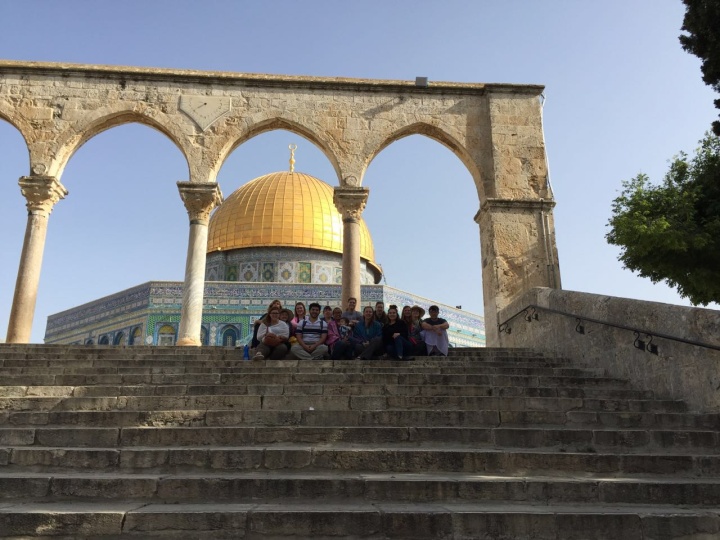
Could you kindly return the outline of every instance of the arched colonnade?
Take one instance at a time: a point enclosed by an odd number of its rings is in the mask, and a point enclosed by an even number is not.
[[[236,147],[257,134],[282,128],[303,136],[319,147],[332,163],[339,181],[333,198],[344,222],[342,300],[360,295],[360,270],[359,221],[368,199],[368,189],[362,186],[364,173],[376,154],[394,141],[411,134],[423,134],[445,145],[465,164],[475,183],[480,207],[475,217],[481,231],[483,293],[488,345],[497,344],[496,313],[517,295],[534,286],[560,287],[552,209],[554,204],[548,182],[539,97],[543,87],[534,85],[434,83],[424,86],[401,81],[261,75],[127,67],[0,61],[0,117],[15,126],[25,139],[30,155],[29,174],[20,178],[20,188],[27,201],[28,219],[7,335],[8,343],[29,342],[49,214],[67,192],[60,180],[70,157],[94,135],[117,125],[136,121],[157,129],[173,141],[188,162],[188,179],[177,184],[189,216],[189,239],[178,344],[200,345],[208,219],[212,209],[223,200],[215,178],[226,158]]]

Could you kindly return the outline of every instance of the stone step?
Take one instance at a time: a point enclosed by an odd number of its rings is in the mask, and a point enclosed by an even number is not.
[[[332,538],[365,539],[405,538],[421,540],[485,538],[523,540],[606,540],[625,539],[662,540],[708,540],[720,536],[720,515],[717,509],[689,508],[683,505],[589,504],[570,503],[541,505],[499,502],[441,502],[328,501],[320,499],[309,501],[256,501],[236,504],[210,503],[170,504],[100,501],[40,502],[17,502],[0,507],[0,515],[15,539],[41,535],[63,540],[92,537],[166,538],[176,540],[200,539],[270,538],[327,540]]]
[[[130,396],[108,397],[49,397],[33,396],[0,398],[0,410],[54,410],[94,410],[107,411],[116,409],[127,410],[220,409],[291,410],[387,410],[420,409],[535,411],[565,411],[578,410],[601,411],[656,412],[686,412],[686,405],[683,401],[651,399],[614,399],[546,397],[431,396],[315,395],[311,396],[273,395],[188,395],[182,396]]]
[[[223,426],[219,427],[86,427],[0,428],[0,446],[69,447],[206,446],[262,445],[280,443],[345,443],[364,444],[431,443],[439,441],[449,445],[470,445],[474,447],[549,448],[586,452],[599,449],[612,449],[615,453],[661,450],[695,452],[699,450],[707,454],[720,453],[719,434],[715,431],[661,430],[605,430],[540,428],[422,427],[364,427],[324,426],[320,427],[296,426],[279,427],[275,426]]]
[[[190,365],[210,367],[231,367],[248,363],[256,363],[256,361],[248,362],[239,352],[233,356],[223,357],[213,357],[208,355],[184,356],[152,356],[148,357],[119,355],[115,356],[79,356],[17,355],[0,355],[0,367],[35,366],[50,366],[54,365],[65,366],[110,367],[117,365],[125,367],[132,366],[175,366]],[[555,358],[537,357],[499,357],[495,356],[473,357],[445,357],[441,359],[434,357],[419,356],[414,359],[414,365],[424,366],[429,365],[457,366],[468,365],[473,366],[514,365],[532,367],[571,367],[567,361]],[[302,362],[296,359],[285,359],[281,361],[266,361],[265,365],[279,366],[296,365]],[[400,363],[396,360],[386,358],[372,360],[371,363],[383,366],[393,366]],[[357,364],[357,360],[334,360],[333,364],[339,366],[351,366]]]
[[[133,396],[195,396],[218,395],[264,395],[309,396],[316,395],[339,396],[365,395],[378,396],[487,396],[510,397],[545,397],[630,399],[641,400],[654,398],[654,392],[625,389],[601,388],[530,387],[512,386],[456,385],[332,384],[244,384],[240,385],[226,384],[208,385],[204,384],[184,385],[153,384],[135,385],[50,386],[0,386],[0,397],[10,398],[27,397],[110,397]]]
[[[134,471],[147,470],[169,473],[179,470],[193,471],[200,475],[219,470],[246,471],[253,470],[272,471],[282,469],[312,472],[326,470],[333,471],[421,473],[438,472],[522,476],[530,473],[560,475],[569,473],[586,474],[663,474],[690,477],[717,478],[720,474],[720,455],[659,452],[618,453],[593,450],[589,452],[455,447],[439,445],[384,445],[370,448],[352,444],[328,443],[316,445],[286,443],[277,445],[221,447],[210,446],[184,447],[71,448],[65,447],[0,447],[0,463],[5,465],[2,472],[15,472],[44,469],[51,471],[78,470],[109,470]]]
[[[154,376],[162,375],[221,376],[230,377],[235,376],[244,377],[249,376],[264,377],[265,382],[275,376],[286,377],[292,374],[294,370],[255,367],[201,368],[170,367],[166,368],[66,368],[59,367],[31,368],[18,367],[0,369],[0,377],[24,375],[29,376],[87,376],[120,375],[125,376],[124,383],[145,383]],[[391,371],[368,368],[361,370],[334,370],[330,368],[296,370],[294,373],[321,374],[330,373],[335,377],[339,374],[352,373],[351,377],[361,376],[392,379],[406,374],[419,375],[435,375],[514,376],[560,378],[564,377],[585,379],[606,378],[602,370],[586,370],[562,368],[530,368],[492,367],[481,369],[459,368],[439,368],[396,369]]]
[[[720,479],[687,479],[672,477],[647,478],[566,476],[561,477],[525,475],[521,477],[476,474],[388,473],[357,474],[319,471],[307,472],[250,471],[246,472],[209,472],[201,476],[195,473],[151,474],[94,473],[90,474],[0,473],[0,502],[11,500],[113,500],[131,499],[135,501],[177,503],[193,501],[228,503],[250,502],[254,500],[331,498],[335,501],[342,500],[429,502],[466,501],[529,502],[537,504],[560,503],[629,504],[641,500],[643,504],[717,506],[720,502]]]
[[[629,388],[628,381],[604,377],[569,377],[506,375],[449,374],[418,374],[414,373],[392,374],[362,373],[278,373],[272,374],[260,373],[224,374],[219,373],[197,374],[173,374],[131,375],[115,374],[97,375],[83,374],[67,375],[41,374],[31,375],[27,374],[3,375],[1,380],[3,384],[10,386],[38,386],[152,384],[295,384],[385,384],[408,385],[480,385],[503,386],[544,387],[570,387]]]
[[[344,426],[437,427],[450,426],[459,427],[536,426],[555,427],[570,426],[579,427],[707,430],[720,431],[720,414],[668,413],[657,412],[643,413],[620,412],[566,411],[432,410],[427,409],[370,411],[347,410],[343,411],[320,410],[227,410],[187,409],[183,410],[124,411],[0,411],[0,424],[11,426],[75,426],[98,427],[185,426]]]

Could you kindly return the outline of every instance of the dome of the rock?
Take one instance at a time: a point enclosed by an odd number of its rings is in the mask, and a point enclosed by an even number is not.
[[[207,251],[213,260],[218,252],[257,251],[250,248],[295,248],[305,250],[316,250],[342,255],[343,247],[343,226],[342,217],[333,203],[333,188],[328,184],[312,176],[297,172],[284,171],[269,174],[259,177],[242,186],[225,199],[212,216],[209,223]],[[378,282],[383,272],[375,262],[373,243],[365,221],[360,219],[360,255],[373,277],[372,281]]]

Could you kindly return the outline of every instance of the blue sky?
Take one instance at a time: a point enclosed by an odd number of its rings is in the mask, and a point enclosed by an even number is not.
[[[562,281],[565,289],[688,305],[673,290],[633,275],[617,262],[618,249],[604,242],[612,200],[618,195],[622,181],[643,172],[660,182],[674,153],[693,150],[715,116],[712,91],[702,83],[698,59],[684,52],[677,41],[684,11],[680,0],[534,1],[427,0],[301,1],[193,1],[0,0],[0,58],[6,59],[181,68],[243,72],[413,80],[417,75],[445,81],[530,83],[546,85],[544,116],[546,144],[556,202],[555,217]],[[176,147],[156,131],[134,124],[114,128],[90,140],[72,158],[61,179],[71,194],[51,214],[32,339],[41,343],[47,315],[152,279],[182,280],[189,226],[175,183],[187,179],[187,168]],[[471,219],[480,205],[469,173],[450,151],[428,138],[412,136],[392,144],[371,163],[363,184],[372,190],[364,216],[375,241],[376,259],[385,269],[387,284],[483,314],[478,227]],[[28,172],[28,156],[21,136],[8,124],[0,120],[0,226],[4,232],[0,248],[0,338],[6,331],[27,215],[16,181]],[[286,132],[271,132],[250,140],[231,155],[218,176],[226,196],[253,177],[287,168],[287,144],[298,143],[296,169],[337,185],[332,167],[322,153],[307,141]],[[436,249],[427,249],[425,239],[436,240]]]

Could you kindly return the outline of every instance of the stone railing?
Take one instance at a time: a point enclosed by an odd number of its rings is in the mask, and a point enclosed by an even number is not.
[[[720,311],[546,288],[533,288],[519,297],[499,313],[500,328],[499,345],[505,347],[526,347],[546,353],[570,358],[584,366],[604,368],[609,376],[630,379],[637,388],[655,391],[658,397],[685,400],[693,411],[720,411]]]

